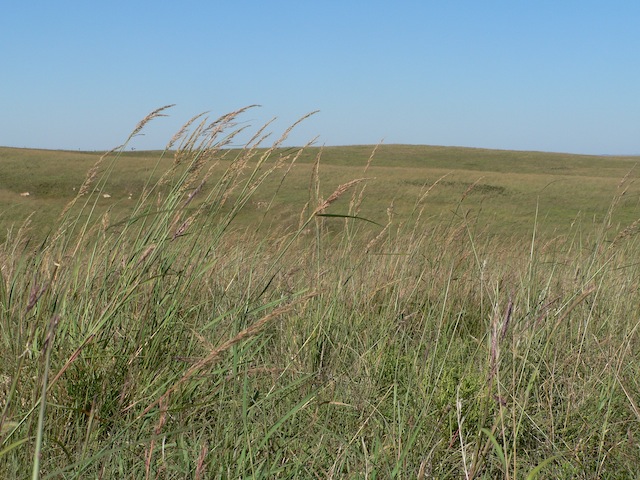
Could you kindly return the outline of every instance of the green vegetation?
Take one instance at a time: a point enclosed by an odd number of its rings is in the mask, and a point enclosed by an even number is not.
[[[212,122],[196,117],[164,152],[126,152],[127,146],[107,154],[0,149],[0,193],[5,231],[0,250],[0,477],[5,478],[504,478],[622,478],[634,476],[640,459],[639,265],[637,159],[414,146],[386,146],[374,147],[284,148],[286,136],[265,148],[262,129],[242,148],[231,148],[238,111]],[[134,133],[162,111],[144,119]]]

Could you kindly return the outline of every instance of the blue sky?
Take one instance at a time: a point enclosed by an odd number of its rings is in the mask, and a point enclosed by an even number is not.
[[[601,154],[640,154],[640,1],[531,1],[285,1],[105,1],[5,2],[0,9],[0,145],[58,149],[104,149],[119,145],[142,117],[159,106],[176,103],[168,118],[156,120],[134,144],[136,148],[162,148],[181,124],[197,112],[210,111],[212,118],[250,104],[262,105],[243,116],[246,121],[257,126],[274,117],[279,117],[272,130],[277,134],[307,112],[321,110],[292,133],[289,144],[303,144],[317,136],[320,145],[404,143]]]

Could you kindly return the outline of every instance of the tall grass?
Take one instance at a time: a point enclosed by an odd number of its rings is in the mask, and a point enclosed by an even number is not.
[[[251,134],[243,149],[224,148],[246,131],[238,121],[245,108],[211,121],[204,116],[193,117],[171,140],[161,157],[174,157],[169,171],[152,174],[129,214],[117,219],[95,209],[128,144],[101,157],[42,245],[31,244],[27,226],[10,235],[1,248],[0,318],[2,362],[0,366],[0,474],[9,478],[95,478],[516,478],[539,475],[549,478],[633,476],[639,457],[638,313],[640,271],[635,223],[616,230],[605,220],[594,235],[584,236],[579,224],[557,238],[540,237],[533,217],[530,243],[492,235],[464,214],[465,193],[449,216],[429,217],[429,201],[439,182],[425,186],[410,217],[396,218],[390,198],[386,225],[363,219],[360,208],[366,200],[369,161],[355,180],[323,192],[321,154],[310,178],[307,205],[300,205],[300,216],[279,227],[269,220],[278,214],[267,207],[261,221],[248,230],[235,222],[257,191],[264,194],[266,180],[279,177],[267,197],[276,200],[302,149],[280,150],[288,132],[265,148],[268,124]],[[214,165],[233,154],[225,173],[215,175]],[[132,135],[164,112],[162,108],[141,121]],[[623,195],[625,178],[611,206]]]

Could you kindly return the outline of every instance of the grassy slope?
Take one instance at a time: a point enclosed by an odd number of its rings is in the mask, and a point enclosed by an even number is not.
[[[387,208],[392,202],[400,220],[409,215],[422,191],[443,176],[447,175],[430,194],[430,215],[435,217],[454,208],[466,192],[463,211],[494,233],[530,235],[532,217],[538,207],[543,231],[565,233],[567,226],[577,219],[583,220],[587,229],[602,220],[621,180],[630,172],[633,179],[638,175],[633,169],[639,159],[635,157],[604,157],[531,152],[517,152],[462,148],[396,145],[378,147],[372,166],[366,174],[369,186],[362,214],[378,222],[385,221]],[[99,155],[95,153],[33,150],[0,148],[0,203],[5,225],[19,222],[34,211],[36,228],[43,230],[55,223],[57,213],[73,198],[87,171]],[[120,159],[106,191],[112,198],[100,200],[99,208],[110,208],[116,214],[125,214],[131,206],[130,193],[135,200],[157,161],[159,152],[126,152]],[[367,146],[323,148],[321,172],[327,189],[359,176],[374,148]],[[319,149],[309,148],[290,173],[276,200],[283,221],[306,201],[311,168]],[[628,224],[634,220],[640,200],[639,186],[632,185],[616,211],[614,223]],[[274,183],[255,195],[242,220],[251,225],[260,215],[260,205],[271,199]],[[159,171],[166,169],[172,160],[168,157],[160,166]],[[20,192],[30,192],[30,197],[19,197]],[[229,163],[221,161],[220,171]]]
[[[251,192],[242,190],[258,183],[259,174],[236,173],[243,153],[230,151],[214,170],[207,187],[184,212],[178,208],[193,190],[178,176],[145,200],[138,198],[159,153],[137,152],[121,154],[107,183],[87,198],[96,202],[95,227],[81,234],[84,215],[75,206],[65,218],[58,215],[98,156],[90,153],[0,149],[0,198],[6,226],[36,211],[30,236],[44,238],[43,230],[63,231],[39,249],[12,233],[2,246],[0,403],[1,408],[0,474],[22,479],[40,451],[42,473],[53,478],[213,478],[217,477],[376,478],[519,478],[546,461],[543,476],[551,478],[630,476],[640,461],[638,323],[640,271],[637,265],[638,188],[633,182],[636,159],[413,146],[381,146],[369,171],[363,173],[371,147],[324,148],[318,178],[311,172],[318,150],[309,149],[283,179],[286,166],[278,167]],[[371,179],[346,191],[325,212],[358,214],[388,226],[316,216],[311,212],[342,183],[364,176]],[[38,423],[42,384],[48,385],[43,426]],[[364,193],[360,211],[348,201]],[[393,202],[395,214],[388,223],[387,208]],[[166,159],[158,172],[168,169],[174,158]],[[260,171],[278,162],[268,159]]]

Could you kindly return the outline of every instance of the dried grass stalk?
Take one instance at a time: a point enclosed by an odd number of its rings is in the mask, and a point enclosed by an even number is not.
[[[333,203],[337,200],[348,190],[352,187],[367,179],[365,178],[361,178],[359,179],[355,179],[341,185],[323,202],[315,209],[312,215],[313,216],[323,212],[327,208]]]
[[[289,311],[295,306],[316,296],[318,292],[312,292],[297,299],[281,307],[277,308],[257,321],[253,324],[240,332],[234,337],[213,350],[205,357],[188,369],[179,380],[175,383],[159,398],[148,405],[140,416],[146,415],[153,407],[166,401],[169,396],[183,384],[189,380],[201,370],[208,365],[210,365],[219,359],[223,354],[234,346],[258,334],[272,321]]]
[[[155,110],[150,113],[139,122],[134,129],[131,134],[129,138],[136,136],[145,126],[148,123],[153,119],[157,117],[167,116],[161,112],[173,107],[176,104],[169,104],[171,105],[166,105]]]

